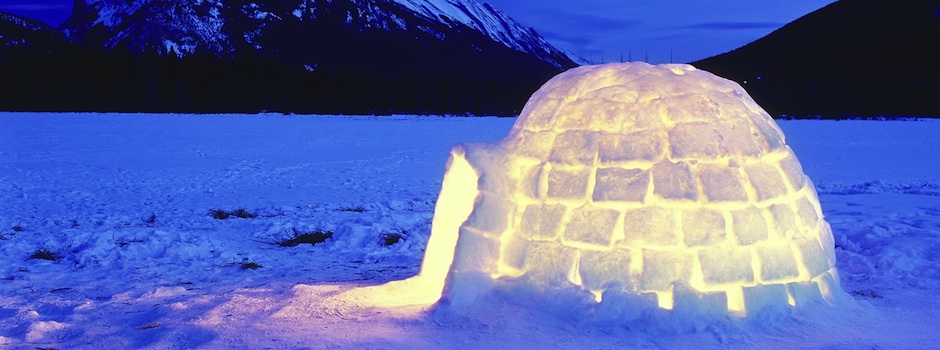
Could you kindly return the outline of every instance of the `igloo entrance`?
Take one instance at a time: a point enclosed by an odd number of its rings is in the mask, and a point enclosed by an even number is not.
[[[523,285],[548,292],[560,289],[590,291],[601,304],[610,296],[666,310],[703,309],[745,317],[766,308],[798,308],[817,301],[833,304],[841,291],[835,264],[832,233],[822,214],[815,190],[774,121],[737,84],[688,65],[649,65],[642,62],[578,67],[553,78],[532,96],[506,139],[492,144],[457,145],[451,152],[421,273],[416,279],[430,293],[427,299],[466,299],[482,294],[480,280],[493,281],[494,285]]]

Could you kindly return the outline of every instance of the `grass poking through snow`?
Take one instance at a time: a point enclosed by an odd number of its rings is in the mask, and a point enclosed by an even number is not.
[[[40,248],[33,252],[29,257],[29,259],[33,259],[53,261],[54,262],[58,261],[61,257],[58,253],[45,248]]]
[[[242,262],[244,263],[240,263],[240,268],[244,270],[251,269],[251,270],[255,270],[260,268],[264,266],[254,262]]]
[[[227,219],[233,216],[240,218],[253,218],[257,217],[257,214],[248,211],[243,208],[239,208],[239,209],[228,211],[220,209],[213,209],[209,211],[210,214],[214,219],[223,220]]]
[[[308,232],[301,232],[295,229],[294,230],[294,235],[290,238],[273,242],[277,245],[283,247],[293,247],[302,244],[309,244],[314,245],[325,242],[328,239],[332,237],[333,233],[332,231],[324,230],[319,230]]]

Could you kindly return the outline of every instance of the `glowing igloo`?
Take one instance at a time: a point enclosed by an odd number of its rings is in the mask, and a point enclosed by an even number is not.
[[[706,308],[744,317],[766,307],[799,307],[816,300],[832,303],[839,288],[830,226],[823,219],[816,192],[774,121],[735,83],[688,65],[649,65],[642,62],[579,67],[554,77],[532,96],[506,139],[492,144],[457,145],[452,151],[434,217],[432,233],[420,277],[451,299],[469,290],[479,295],[480,278],[546,290],[575,289],[593,292],[599,302],[608,295],[633,296],[661,309]]]

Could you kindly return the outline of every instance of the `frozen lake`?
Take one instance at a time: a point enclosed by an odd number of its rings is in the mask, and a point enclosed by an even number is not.
[[[465,315],[450,315],[418,308],[376,309],[329,297],[343,290],[409,277],[417,272],[430,231],[431,217],[450,148],[457,143],[490,142],[504,137],[515,118],[296,116],[269,115],[160,115],[0,113],[0,348],[468,348],[733,348],[922,349],[936,347],[940,302],[940,121],[777,121],[808,175],[817,186],[824,213],[833,230],[842,285],[860,304],[853,312],[824,321],[794,317],[752,325],[673,333],[621,328],[614,325],[586,325],[505,305]],[[334,232],[332,238],[315,246],[281,247],[275,244],[299,232]],[[253,218],[214,219],[209,211],[240,209],[257,215]],[[48,252],[56,261],[29,258],[38,252]],[[402,240],[386,246],[388,235],[399,235]],[[261,268],[242,268],[251,262]]]

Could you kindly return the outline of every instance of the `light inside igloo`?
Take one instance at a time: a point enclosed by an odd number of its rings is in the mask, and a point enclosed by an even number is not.
[[[822,214],[816,192],[773,119],[735,83],[687,65],[649,65],[642,62],[578,67],[553,78],[533,95],[507,137],[497,143],[458,145],[452,151],[434,218],[431,235],[421,273],[410,283],[411,294],[420,289],[430,299],[470,300],[492,285],[523,285],[547,292],[574,290],[592,293],[599,304],[615,297],[666,310],[712,310],[744,317],[766,308],[797,308],[819,301],[832,304],[840,292],[831,231]]]

